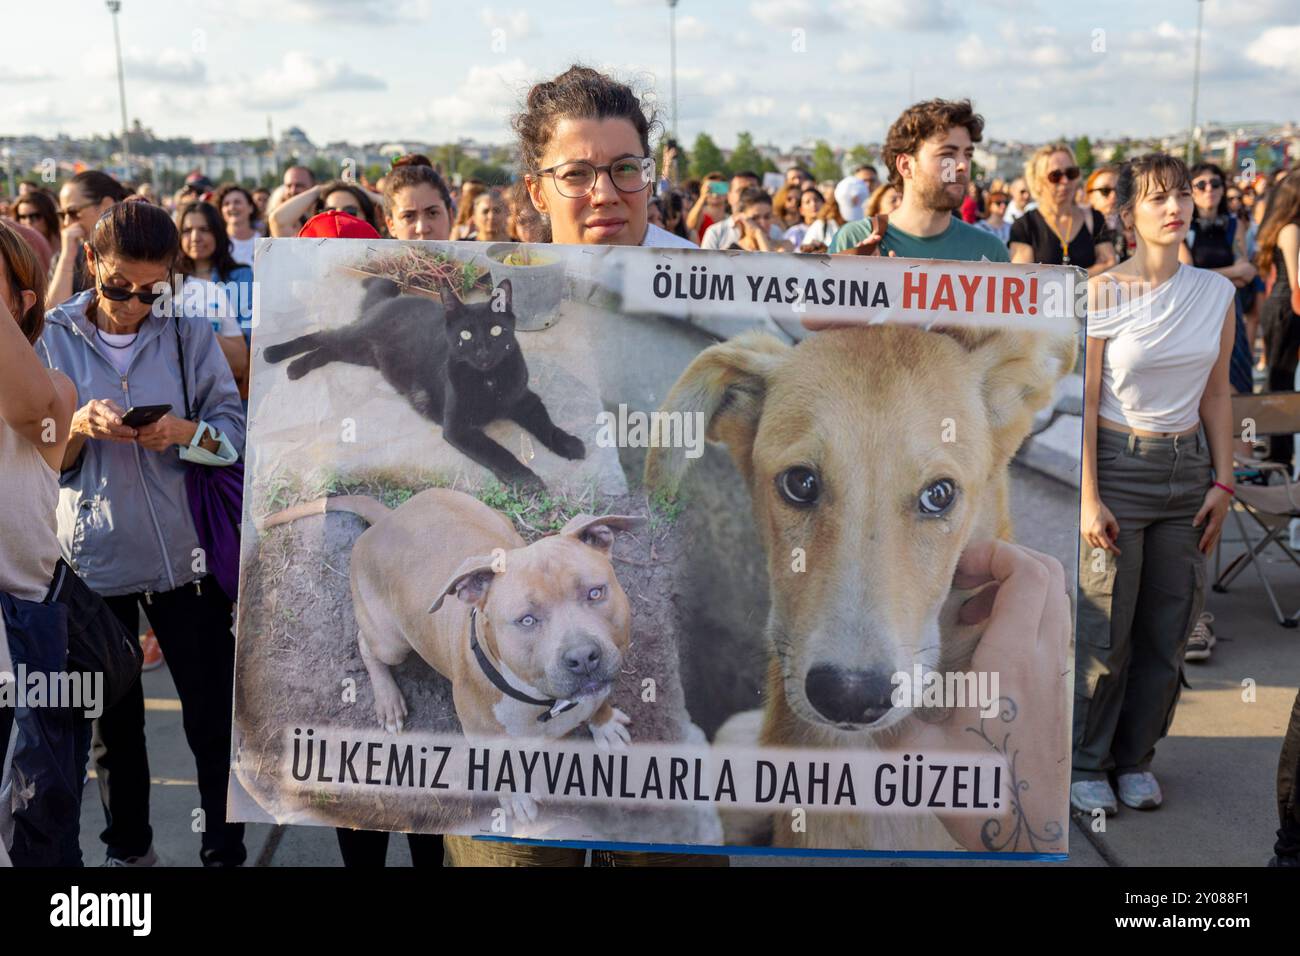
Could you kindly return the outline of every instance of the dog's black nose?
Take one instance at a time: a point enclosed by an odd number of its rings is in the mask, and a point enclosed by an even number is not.
[[[593,673],[599,668],[601,661],[601,650],[596,642],[588,640],[580,642],[569,648],[563,653],[562,658],[565,667],[576,675],[588,675]]]
[[[805,693],[809,701],[819,714],[835,724],[869,724],[876,721],[891,709],[892,682],[888,674],[877,671],[849,670],[835,665],[819,664],[810,668],[805,680]]]

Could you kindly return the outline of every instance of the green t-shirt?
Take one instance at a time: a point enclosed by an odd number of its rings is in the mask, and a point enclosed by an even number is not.
[[[1008,247],[993,234],[966,223],[954,215],[948,228],[940,234],[930,237],[919,237],[908,233],[891,224],[880,247],[884,256],[892,252],[898,257],[907,258],[973,261],[984,259],[997,262],[1010,262]],[[867,218],[846,224],[838,230],[830,246],[830,253],[838,253],[851,248],[874,233],[874,219]]]

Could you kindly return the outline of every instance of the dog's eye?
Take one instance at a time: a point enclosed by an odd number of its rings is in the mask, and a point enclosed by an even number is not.
[[[955,500],[957,489],[955,483],[950,479],[944,478],[933,483],[923,490],[918,500],[920,510],[927,515],[940,515],[949,510]]]
[[[462,330],[460,333],[460,338],[465,341],[468,341],[472,339],[472,333],[468,330]]]
[[[820,484],[818,476],[811,469],[801,466],[795,466],[781,473],[777,479],[778,490],[787,501],[797,506],[808,506],[814,504],[820,496]]]
[[[587,595],[588,601],[597,601],[604,597],[605,590],[604,586],[590,588]]]
[[[494,337],[500,336],[503,330],[501,326],[497,325],[493,325],[490,330],[490,335]]]
[[[526,628],[532,628],[538,621],[532,614],[526,614],[515,622],[520,626]]]

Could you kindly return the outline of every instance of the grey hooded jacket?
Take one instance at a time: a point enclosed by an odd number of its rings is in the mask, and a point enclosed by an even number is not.
[[[178,446],[157,453],[134,443],[90,439],[85,442],[78,460],[60,475],[58,534],[64,557],[90,588],[106,596],[166,591],[202,578],[206,572],[187,496],[185,469],[204,466],[182,461]],[[194,416],[221,431],[242,455],[246,419],[232,374],[207,319],[166,318],[151,314],[143,321],[126,375],[117,373],[85,312],[94,292],[88,289],[48,312],[38,351],[48,366],[66,373],[76,386],[78,408],[93,399],[113,400],[125,410],[133,406],[171,404],[173,416],[185,417],[176,329],[180,330],[185,362],[184,372]]]

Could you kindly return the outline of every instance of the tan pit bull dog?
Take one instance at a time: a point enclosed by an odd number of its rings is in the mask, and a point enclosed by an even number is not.
[[[509,737],[559,739],[584,723],[601,749],[625,749],[630,740],[628,716],[607,701],[630,641],[631,610],[609,558],[616,530],[629,530],[645,520],[636,516],[576,516],[557,534],[526,544],[506,517],[469,495],[449,490],[430,488],[393,510],[366,496],[333,496],[290,508],[264,519],[262,529],[328,511],[347,511],[372,524],[354,543],[351,561],[351,586],[361,655],[373,685],[378,723],[392,733],[402,731],[408,707],[390,670],[414,651],[452,684],[454,704],[465,736],[470,739]],[[501,800],[517,817],[535,819],[536,804],[526,797]]]

